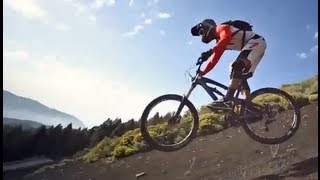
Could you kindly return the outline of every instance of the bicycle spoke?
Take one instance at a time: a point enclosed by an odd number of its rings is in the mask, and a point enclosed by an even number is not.
[[[289,138],[294,134],[297,129],[300,122],[300,114],[295,105],[294,101],[291,96],[280,90],[272,88],[266,88],[259,90],[253,94],[252,101],[251,103],[247,103],[245,108],[243,111],[244,115],[244,127],[247,133],[253,138],[258,141],[269,144],[274,144],[278,143],[283,142]],[[255,113],[256,116],[255,120],[245,117],[247,115],[253,117]]]
[[[198,124],[198,117],[196,109],[192,105],[191,106],[189,100],[187,104],[181,103],[182,99],[181,96],[175,95],[164,95],[155,100],[151,102],[145,110],[141,119],[141,131],[144,138],[148,144],[159,150],[168,151],[178,149],[186,145],[189,141],[194,135],[197,130]],[[181,113],[177,115],[177,111]]]

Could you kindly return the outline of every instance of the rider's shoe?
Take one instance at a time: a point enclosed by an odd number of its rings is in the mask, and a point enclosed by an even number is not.
[[[213,109],[228,110],[232,110],[233,101],[224,99],[220,99],[220,100],[215,101],[211,103],[208,105],[207,106],[208,108]]]

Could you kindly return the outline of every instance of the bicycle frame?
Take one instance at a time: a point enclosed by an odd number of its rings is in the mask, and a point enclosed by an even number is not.
[[[194,88],[198,85],[202,86],[205,90],[210,96],[214,101],[218,100],[217,96],[215,95],[217,94],[223,97],[226,96],[214,87],[211,87],[206,84],[210,84],[216,86],[217,86],[223,89],[228,90],[228,87],[220,83],[205,77],[200,77],[198,74],[192,82],[191,86],[188,91],[186,95],[183,97],[188,98],[189,98],[190,95]]]
[[[179,105],[176,115],[180,114],[182,109],[184,105],[184,100],[189,98],[189,97],[191,93],[197,85],[199,85],[205,89],[205,90],[210,96],[214,101],[218,100],[217,96],[215,95],[217,94],[223,97],[226,96],[214,87],[211,87],[206,84],[209,84],[220,87],[223,89],[228,90],[228,87],[220,83],[205,77],[201,77],[198,73],[195,78],[192,81],[192,83],[186,94],[183,96],[182,103]],[[238,97],[239,93],[237,91],[236,97]],[[199,67],[200,69],[200,66]]]
[[[208,86],[208,84],[209,84],[220,87],[221,88],[226,90],[230,89],[228,87],[218,82],[208,78],[200,76],[198,73],[194,78],[193,77],[192,83],[186,94],[184,95],[181,103],[178,108],[176,112],[176,115],[179,115],[181,112],[183,108],[185,99],[188,99],[191,94],[191,93],[197,85],[199,85],[205,89],[205,90],[210,96],[213,100],[214,101],[218,100],[216,94],[221,96],[224,97],[225,95],[218,90],[216,89],[218,88]],[[263,108],[263,106],[256,104],[250,101],[251,102],[245,102],[245,100],[238,98],[241,90],[242,88],[242,84],[241,82],[239,89],[236,90],[236,93],[234,97],[235,98],[234,102],[235,101],[239,102],[239,104],[246,103],[247,106],[252,107],[256,106],[259,108]],[[198,67],[198,71],[200,69],[201,65]],[[231,108],[234,109],[235,105]]]

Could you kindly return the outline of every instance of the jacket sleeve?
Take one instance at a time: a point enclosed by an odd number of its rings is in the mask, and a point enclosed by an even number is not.
[[[221,25],[216,27],[216,33],[217,35],[219,40],[216,45],[212,49],[214,53],[214,54],[211,60],[207,65],[203,72],[204,75],[214,68],[214,67],[217,63],[225,50],[226,47],[230,42],[232,38],[232,34],[229,25]]]

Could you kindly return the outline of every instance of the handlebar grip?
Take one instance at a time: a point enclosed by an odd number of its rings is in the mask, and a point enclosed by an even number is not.
[[[204,62],[200,56],[197,61],[196,65],[199,65],[203,63]]]

